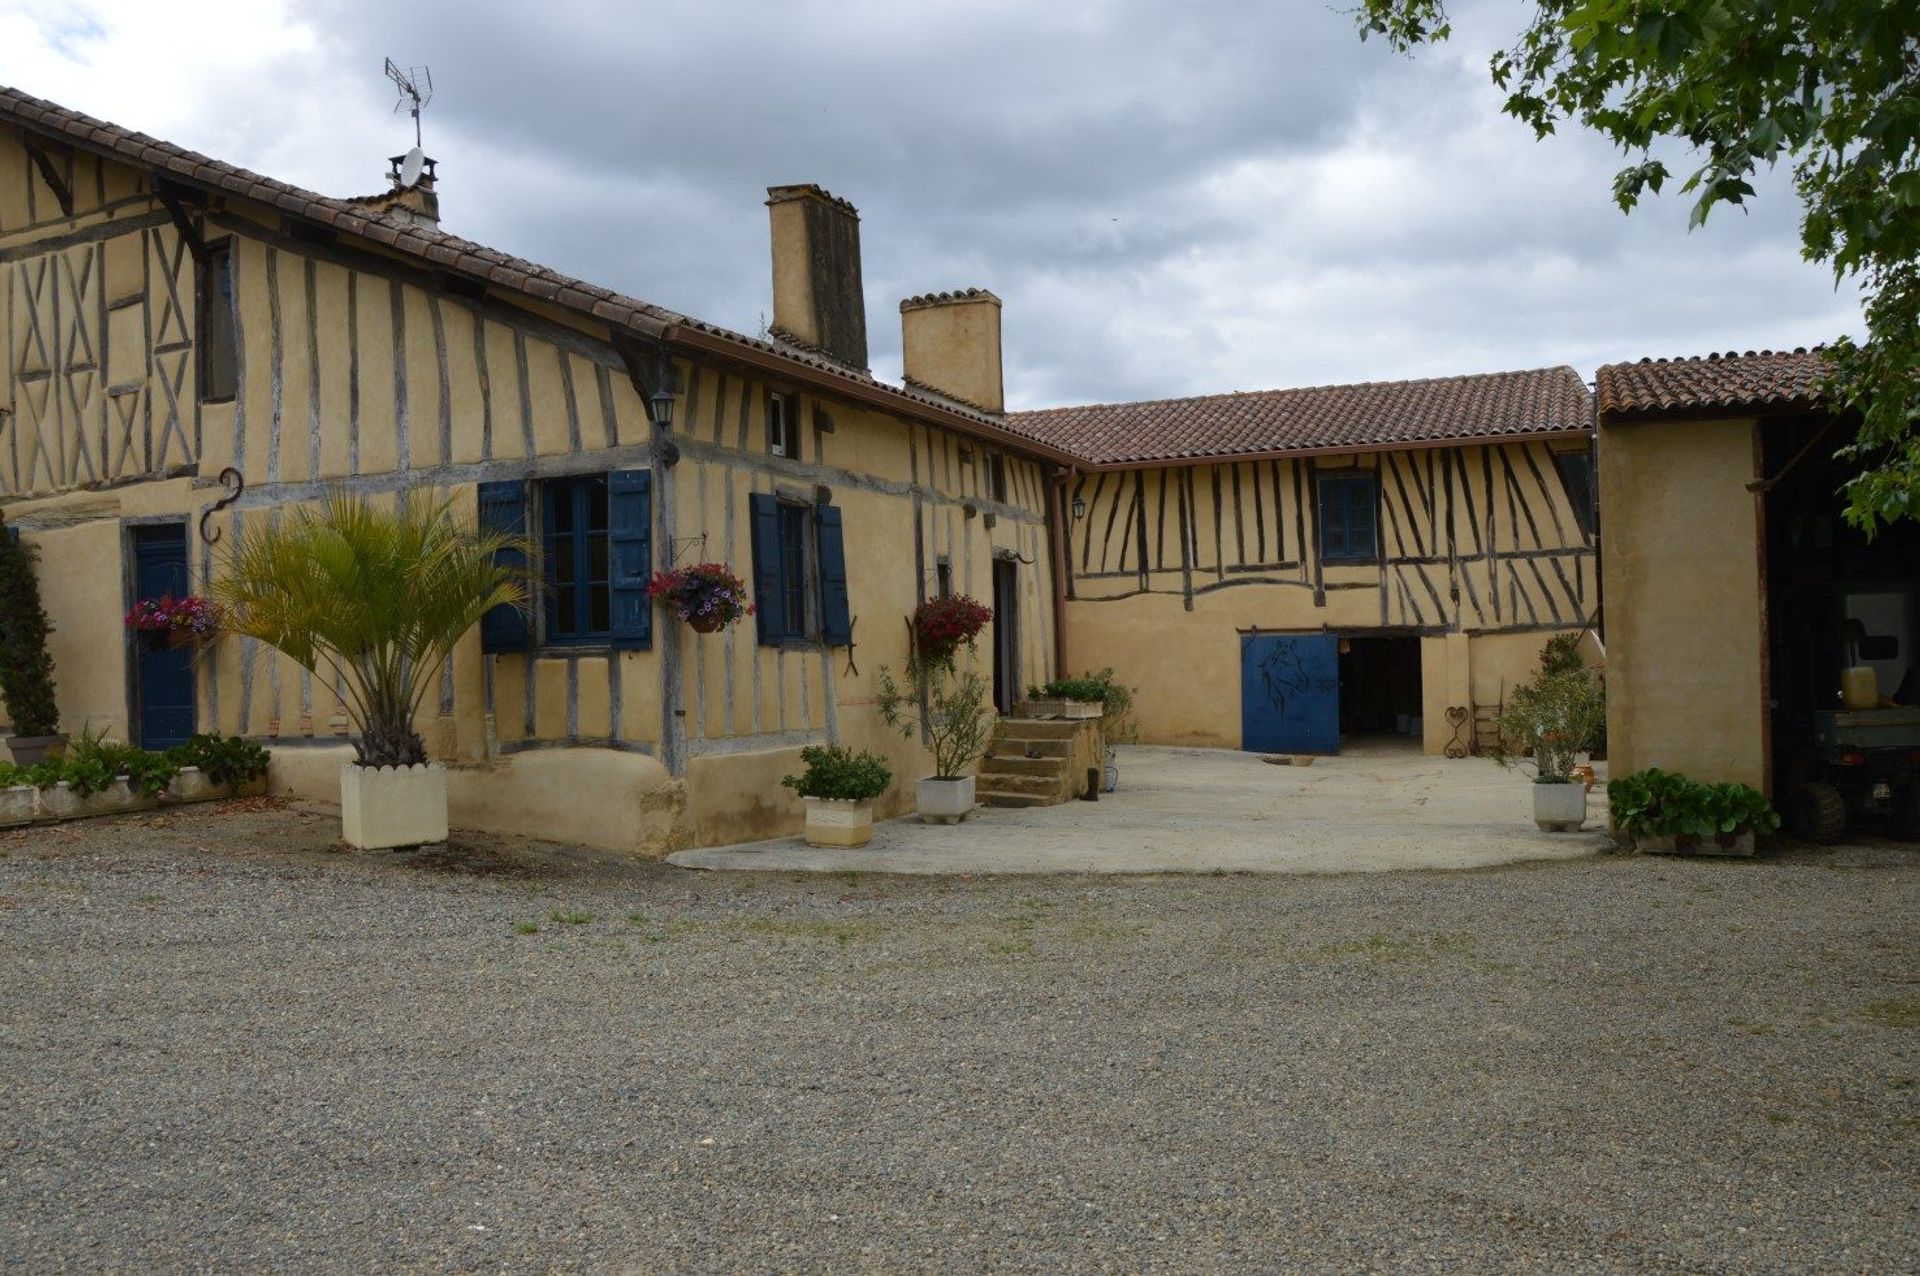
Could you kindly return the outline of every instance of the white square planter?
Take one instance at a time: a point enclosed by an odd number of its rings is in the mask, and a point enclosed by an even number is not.
[[[1099,702],[1085,702],[1059,698],[1040,698],[1030,700],[1025,704],[1027,716],[1034,718],[1055,718],[1073,720],[1098,718],[1104,715],[1104,705]]]
[[[1587,813],[1587,789],[1583,783],[1564,783],[1532,784],[1535,823],[1541,830],[1551,832],[1577,832],[1584,823]]]
[[[831,847],[856,847],[865,845],[870,841],[872,825],[872,802],[805,797],[805,839],[808,845]]]
[[[958,778],[929,777],[918,780],[916,786],[917,810],[923,823],[956,823],[965,819],[974,809],[976,802],[976,776],[967,776]]]
[[[0,828],[30,823],[35,817],[37,806],[37,790],[30,786],[0,788]]]
[[[341,774],[341,803],[344,840],[358,849],[371,850],[445,842],[448,836],[448,811],[445,769],[436,762],[405,767],[366,768],[350,762],[343,764]]]

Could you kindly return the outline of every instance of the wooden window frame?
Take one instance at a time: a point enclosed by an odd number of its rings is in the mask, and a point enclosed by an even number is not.
[[[540,576],[543,592],[539,610],[543,646],[609,646],[613,641],[613,579],[612,502],[609,475],[601,473],[558,477],[538,481],[536,486],[540,533]],[[569,550],[575,575],[571,586],[576,592],[573,617],[559,624],[558,584],[554,574],[555,517],[561,493],[570,504],[573,526]],[[592,543],[595,536],[605,542],[606,579],[596,582],[591,577]],[[596,532],[590,526],[593,485],[598,482],[604,526]],[[605,593],[606,629],[592,628],[593,600],[596,593]]]
[[[1382,540],[1380,533],[1380,474],[1374,469],[1357,467],[1335,470],[1318,470],[1314,476],[1317,512],[1316,549],[1323,566],[1361,566],[1376,565],[1381,562]],[[1364,554],[1345,547],[1337,553],[1329,550],[1327,534],[1331,512],[1329,493],[1335,490],[1341,492],[1340,509],[1343,539],[1350,547],[1353,531],[1349,513],[1353,506],[1353,498],[1347,494],[1362,483],[1368,488],[1367,502],[1371,507],[1370,546]]]
[[[197,259],[195,298],[195,356],[197,401],[204,404],[232,403],[238,395],[240,352],[237,316],[238,299],[234,289],[234,238],[230,237],[207,243],[204,257]],[[214,344],[209,331],[221,271],[227,282],[227,352],[232,364],[226,371],[224,393],[210,393]]]
[[[795,460],[801,459],[800,403],[798,394],[791,391],[769,390],[766,397],[767,450],[773,455]]]

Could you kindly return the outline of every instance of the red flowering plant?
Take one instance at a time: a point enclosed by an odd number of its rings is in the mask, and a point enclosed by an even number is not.
[[[755,608],[748,600],[747,586],[722,563],[703,563],[657,572],[649,585],[648,596],[670,609],[701,633],[715,632],[754,612]]]
[[[222,615],[217,605],[201,596],[190,595],[177,599],[168,593],[156,598],[148,598],[137,601],[125,618],[126,628],[178,642],[211,640],[219,635],[222,627]]]
[[[965,594],[930,599],[920,604],[914,615],[913,626],[918,656],[923,664],[950,667],[960,646],[965,645],[971,648],[978,635],[993,618],[993,610]]]

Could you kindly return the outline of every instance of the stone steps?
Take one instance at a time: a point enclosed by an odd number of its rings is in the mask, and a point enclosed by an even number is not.
[[[977,784],[977,799],[985,805],[1003,807],[1036,807],[1065,801],[1071,792],[1070,775],[1072,740],[1077,726],[1069,721],[1002,719],[997,723],[988,754],[981,762]]]

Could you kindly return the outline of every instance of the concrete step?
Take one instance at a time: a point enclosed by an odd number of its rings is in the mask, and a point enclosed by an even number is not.
[[[981,775],[998,774],[1014,774],[1057,777],[1064,778],[1067,773],[1068,761],[1064,756],[1031,758],[1009,754],[996,754],[983,759],[979,769]]]
[[[977,790],[976,799],[985,806],[1003,808],[1025,808],[1040,807],[1057,804],[1064,800],[1062,797],[1022,793],[1000,792],[982,788]]]
[[[1064,761],[1071,756],[1071,742],[1062,740],[1027,740],[1008,738],[996,738],[990,746],[989,751],[993,756],[1023,759],[1030,757],[1041,759]]]
[[[1005,733],[1019,738],[1064,740],[1072,738],[1080,726],[1080,721],[1056,719],[1000,718],[996,727],[996,734]]]
[[[1001,794],[1029,794],[1047,796],[1064,797],[1066,792],[1066,777],[1062,774],[1034,775],[1025,774],[983,773],[979,778],[976,788],[976,792],[989,791]]]

